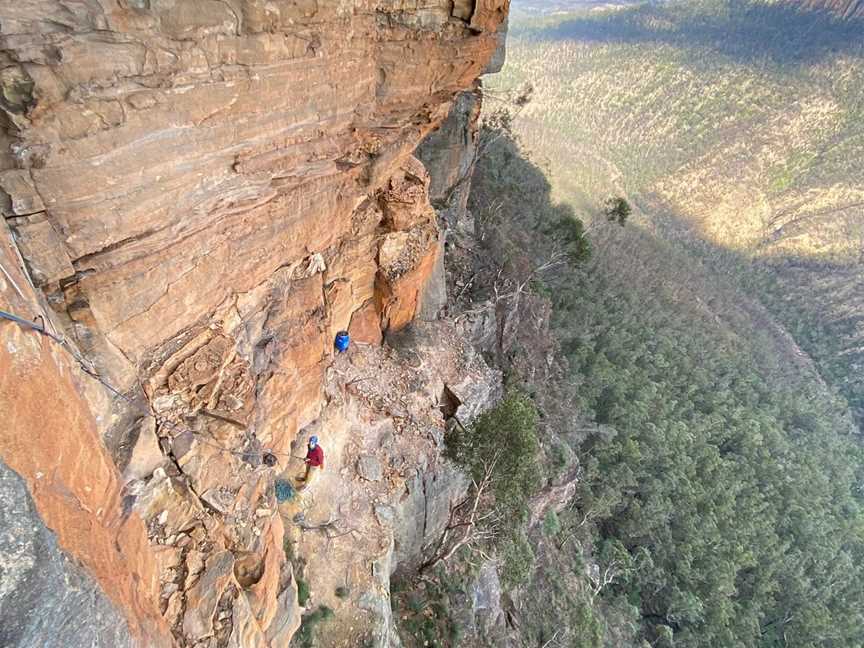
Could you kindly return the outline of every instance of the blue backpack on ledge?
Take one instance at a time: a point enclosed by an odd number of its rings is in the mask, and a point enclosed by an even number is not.
[[[337,351],[340,353],[344,352],[348,349],[350,341],[349,334],[347,331],[339,331],[336,335],[334,345]]]
[[[295,494],[295,490],[289,481],[281,479],[275,479],[275,493],[277,501],[281,503],[293,499]]]

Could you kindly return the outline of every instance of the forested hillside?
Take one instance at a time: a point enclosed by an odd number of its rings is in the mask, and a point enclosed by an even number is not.
[[[530,81],[535,87],[534,97],[515,124],[533,156],[549,163],[556,195],[575,206],[578,216],[590,222],[604,196],[621,193],[639,207],[635,223],[665,239],[688,246],[693,254],[765,304],[817,364],[820,374],[847,398],[860,424],[864,421],[864,191],[859,178],[864,159],[864,28],[859,20],[839,21],[826,14],[796,11],[790,4],[707,0],[589,10],[521,21],[512,24],[507,68],[490,82],[492,91]]]
[[[600,6],[547,18],[534,2],[511,24],[508,65],[486,85],[486,114],[469,204],[477,230],[469,246],[458,233],[449,245],[455,311],[474,316],[491,306],[497,315],[486,352],[504,371],[511,398],[529,397],[536,410],[537,464],[518,474],[523,508],[513,508],[505,538],[484,546],[505,567],[510,636],[487,644],[541,647],[859,648],[864,645],[864,456],[860,435],[862,412],[864,190],[857,175],[864,164],[864,72],[860,25],[795,11],[785,5],[709,2]],[[472,448],[474,466],[496,455],[482,422],[460,434],[458,448]],[[466,549],[439,575],[442,593],[472,568],[474,554]],[[608,198],[622,197],[635,207],[630,219],[608,217]],[[548,507],[549,496],[575,484],[564,507]],[[453,621],[450,640],[428,633],[428,645],[460,645]],[[432,605],[446,613],[446,593]],[[510,93],[529,82],[534,93]]]
[[[712,270],[649,233],[608,223],[593,230],[591,256],[544,274],[534,282],[535,295],[546,295],[552,307],[552,334],[560,347],[562,373],[538,380],[530,365],[532,339],[515,345],[506,363],[511,382],[534,396],[543,418],[544,466],[551,481],[572,451],[580,470],[579,488],[568,509],[532,535],[538,567],[522,590],[530,624],[523,629],[525,645],[623,646],[627,645],[698,646],[861,646],[864,623],[864,516],[860,486],[864,473],[864,452],[842,402],[811,371],[785,368],[757,308],[718,282]],[[538,266],[558,248],[567,207],[553,202],[542,171],[528,161],[509,138],[494,136],[475,174],[472,207],[489,228],[483,239],[488,250],[506,258],[511,273]]]

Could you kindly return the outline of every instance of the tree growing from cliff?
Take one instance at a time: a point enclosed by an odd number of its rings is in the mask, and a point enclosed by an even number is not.
[[[524,515],[528,501],[540,485],[537,457],[539,446],[536,430],[537,420],[537,409],[533,402],[522,393],[515,391],[507,395],[499,405],[480,416],[470,428],[455,427],[445,438],[446,446],[445,455],[466,470],[475,481],[483,480],[491,464],[492,468],[489,478],[495,506],[500,507],[504,513],[518,517]]]
[[[458,425],[445,438],[445,455],[466,471],[471,479],[471,486],[466,497],[451,508],[448,522],[441,536],[429,552],[429,557],[418,567],[421,574],[428,572],[434,566],[451,558],[464,547],[487,558],[486,552],[502,538],[506,546],[512,539],[512,533],[503,533],[505,519],[511,525],[509,531],[517,530],[526,517],[528,502],[540,485],[537,457],[539,446],[536,430],[537,408],[528,397],[518,392],[511,392],[499,405],[482,415],[468,428]]]

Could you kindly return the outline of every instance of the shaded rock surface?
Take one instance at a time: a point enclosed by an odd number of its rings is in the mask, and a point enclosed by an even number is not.
[[[60,549],[53,534],[44,526],[22,478],[0,460],[0,619],[0,645],[33,648],[71,648],[97,646],[129,647],[134,645],[123,616],[106,597],[95,580]]]
[[[430,199],[435,207],[442,230],[439,236],[439,256],[429,279],[418,316],[428,321],[438,318],[445,310],[448,294],[444,259],[446,246],[451,233],[472,222],[467,210],[467,203],[470,190],[470,180],[478,152],[478,126],[481,104],[479,83],[474,88],[458,95],[447,117],[438,129],[428,135],[417,149],[416,154],[428,170],[431,178],[429,190]]]
[[[416,154],[429,172],[431,180],[429,191],[430,199],[435,207],[441,210],[456,209],[455,214],[445,211],[442,215],[445,219],[449,216],[458,219],[464,212],[470,190],[470,179],[477,153],[478,121],[481,109],[480,90],[479,85],[469,91],[459,94],[454,102],[450,112],[439,128],[427,136],[418,148]]]

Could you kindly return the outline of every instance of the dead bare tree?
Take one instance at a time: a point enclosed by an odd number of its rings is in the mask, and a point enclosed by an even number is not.
[[[620,574],[622,563],[617,560],[613,560],[603,568],[598,565],[593,566],[597,569],[589,569],[588,577],[592,598],[595,598],[604,588],[613,583]]]
[[[494,539],[498,535],[499,512],[495,507],[483,508],[489,499],[489,492],[493,484],[494,469],[500,455],[499,450],[489,462],[484,462],[482,477],[478,480],[473,479],[469,494],[457,504],[451,507],[448,522],[429,558],[419,566],[418,572],[421,576],[436,565],[449,559],[462,547],[483,553],[483,545]]]
[[[560,645],[557,640],[558,636],[561,632],[561,629],[559,628],[548,641],[545,642],[541,648],[548,648],[553,645],[556,646]]]
[[[307,522],[302,518],[295,519],[294,522],[302,531],[316,531],[320,532],[329,540],[341,537],[356,532],[355,528],[346,528],[344,521],[340,518],[336,518],[331,514],[327,521],[316,524],[311,524]]]
[[[577,540],[578,531],[587,524],[608,514],[609,509],[614,502],[608,497],[603,497],[591,506],[586,507],[579,497],[575,497],[568,507],[572,510],[580,508],[581,518],[578,522],[574,522],[561,532],[561,540],[557,543],[557,547],[560,551],[566,544],[572,540]]]
[[[516,312],[520,304],[521,297],[525,294],[532,281],[554,269],[564,266],[568,263],[569,254],[564,250],[557,247],[551,251],[548,257],[525,274],[521,279],[517,280],[507,276],[503,267],[497,267],[492,285],[492,298],[473,308],[462,311],[456,319],[458,320],[467,316],[474,315],[493,309],[504,302],[508,302],[507,306],[510,312]]]

